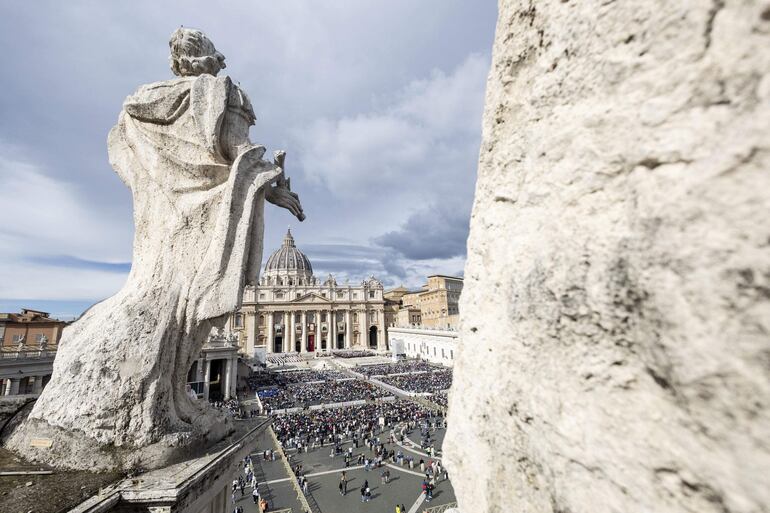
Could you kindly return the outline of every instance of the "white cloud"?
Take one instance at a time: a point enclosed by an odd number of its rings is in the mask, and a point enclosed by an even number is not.
[[[324,183],[338,196],[348,198],[360,195],[362,190],[377,188],[379,194],[387,193],[389,201],[402,197],[407,202],[433,195],[439,196],[462,190],[466,197],[472,196],[472,187],[462,187],[473,182],[478,150],[485,79],[488,66],[487,58],[472,53],[450,75],[435,69],[427,79],[413,81],[392,97],[391,101],[370,112],[347,116],[335,120],[319,119],[296,135],[302,146],[301,162],[307,178]]]
[[[8,146],[0,145],[0,188],[3,192],[3,200],[0,204],[0,262],[0,298],[51,299],[89,299],[106,297],[117,291],[125,279],[126,273],[89,269],[87,261],[116,263],[130,261],[131,227],[111,218],[97,215],[82,206],[77,189],[71,185],[48,177],[34,164],[14,158]],[[62,259],[62,263],[56,264],[59,256],[83,260],[79,268],[73,268]]]

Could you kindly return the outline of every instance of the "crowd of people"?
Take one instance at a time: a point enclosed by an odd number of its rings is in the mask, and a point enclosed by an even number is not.
[[[268,371],[255,373],[248,377],[246,381],[250,389],[254,391],[264,388],[271,387],[284,387],[296,383],[302,383],[322,381],[329,381],[349,378],[346,374],[336,370],[303,370],[305,369],[280,372],[272,372]]]
[[[431,372],[437,370],[437,367],[423,361],[405,360],[397,362],[356,366],[353,370],[368,377],[395,374],[419,372]]]
[[[331,353],[336,357],[348,359],[349,358],[354,358],[371,357],[376,355],[373,351],[365,350],[336,350]]]
[[[229,399],[227,400],[211,401],[211,405],[216,408],[224,411],[231,416],[238,418],[242,418],[244,414],[240,404],[239,400],[235,399]]]
[[[380,381],[404,391],[416,393],[433,393],[448,390],[452,383],[452,371],[448,370],[442,371],[392,376],[382,377]]]
[[[386,391],[370,383],[359,380],[349,380],[345,381],[333,381],[321,383],[296,383],[281,387],[277,387],[259,390],[258,394],[264,408],[268,411],[298,407],[304,407],[312,405],[337,403],[360,400],[371,400],[391,395]]]
[[[281,366],[290,364],[295,363],[299,363],[302,361],[302,357],[296,353],[275,353],[268,355],[266,359],[267,363],[277,366]]]
[[[439,406],[444,408],[448,408],[448,395],[446,391],[442,391],[440,392],[434,392],[430,399],[433,403]]]
[[[273,428],[281,444],[286,448],[309,448],[332,446],[336,453],[343,441],[352,440],[355,448],[369,440],[375,440],[378,435],[399,425],[402,436],[424,423],[434,426],[443,425],[443,418],[430,409],[408,400],[397,400],[388,402],[367,403],[363,405],[317,410],[287,414],[273,417]]]
[[[337,370],[294,370],[279,373],[287,384],[296,383],[302,383],[322,381],[329,381],[348,378],[349,376]]]

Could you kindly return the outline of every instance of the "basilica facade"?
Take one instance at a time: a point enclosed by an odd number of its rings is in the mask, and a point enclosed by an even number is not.
[[[384,313],[383,285],[372,276],[358,285],[338,284],[332,275],[322,280],[314,276],[311,262],[296,246],[290,229],[285,236],[281,247],[268,258],[258,286],[245,287],[241,309],[230,316],[227,328],[237,337],[242,354],[252,357],[259,353],[303,353],[312,354],[329,352],[336,349],[369,349],[383,351],[387,349],[387,337]]]

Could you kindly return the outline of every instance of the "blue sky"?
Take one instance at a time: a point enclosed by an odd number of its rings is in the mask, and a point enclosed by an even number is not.
[[[309,257],[318,276],[333,272],[341,283],[375,275],[387,285],[417,286],[431,273],[457,274],[462,272],[479,145],[484,90],[496,17],[496,2],[439,0],[339,1],[236,1],[216,5],[200,1],[64,2],[50,1],[0,3],[0,42],[7,58],[0,70],[0,280],[0,311],[13,311],[24,306],[41,308],[63,317],[78,315],[85,307],[118,291],[130,268],[133,229],[131,196],[107,163],[106,135],[116,120],[123,99],[143,83],[169,79],[167,38],[179,24],[203,29],[227,58],[226,71],[250,96],[258,118],[250,138],[269,149],[286,149],[286,170],[302,200],[308,220],[300,224],[285,211],[266,206],[265,259],[278,245],[290,225],[298,245]]]

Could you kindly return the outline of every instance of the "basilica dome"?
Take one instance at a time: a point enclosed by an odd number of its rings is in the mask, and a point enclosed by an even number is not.
[[[291,276],[312,277],[312,267],[310,262],[306,255],[297,248],[290,230],[288,230],[284,238],[282,246],[269,257],[265,265],[264,272],[264,276]]]

